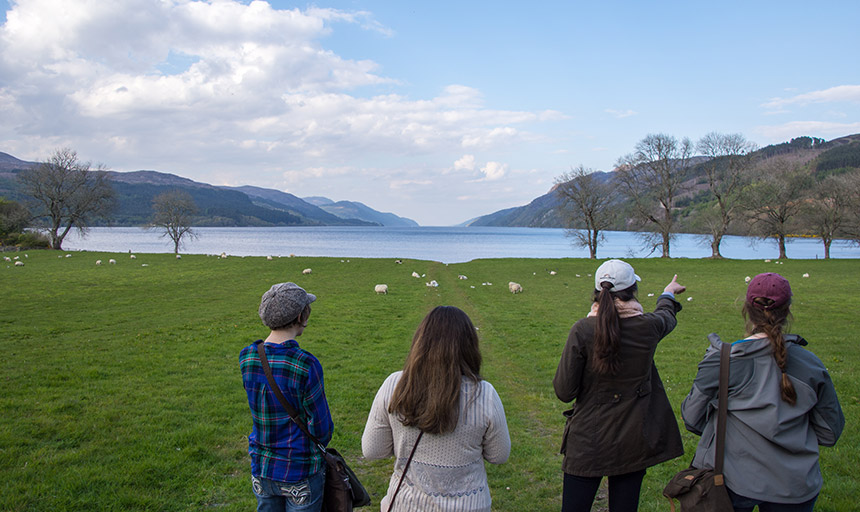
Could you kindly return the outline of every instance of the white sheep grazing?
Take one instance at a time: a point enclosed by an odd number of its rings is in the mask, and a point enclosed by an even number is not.
[[[177,254],[176,257],[176,259],[181,259],[181,255]]]
[[[114,259],[109,259],[109,264],[116,264],[116,260]]]
[[[67,258],[71,257],[71,254],[66,254],[65,257]]]
[[[102,260],[98,260],[94,263],[98,266],[100,266],[102,264]]]
[[[312,273],[312,270],[309,268],[307,268],[302,271],[303,276],[304,275],[308,275]]]
[[[554,271],[550,271],[550,275],[557,275],[557,272],[553,270]]]
[[[466,280],[468,279],[467,276],[463,275],[458,275],[458,279],[462,280]]]
[[[418,273],[413,271],[411,275],[413,275],[411,276],[415,278],[419,278],[421,277]]]
[[[270,261],[274,260],[273,259],[273,257],[271,256],[267,256],[267,260]]]
[[[745,278],[745,282],[748,283],[750,282],[752,278],[750,276],[746,276]]]
[[[13,264],[16,266],[24,266],[24,262],[22,261],[17,261]]]
[[[426,286],[431,287],[437,287],[439,286],[437,282],[434,280],[429,281],[431,282],[426,283]]]
[[[227,258],[227,254],[224,252],[222,252],[220,256],[220,258],[225,259]]]
[[[388,285],[386,284],[379,284],[375,285],[375,292],[378,294],[387,294],[388,290]]]
[[[809,274],[807,273],[805,273],[801,276],[804,278],[808,278],[809,276]]]
[[[132,254],[130,255],[130,259],[136,259],[136,255]]]
[[[522,287],[519,283],[513,282],[509,282],[509,289],[512,293],[517,294],[515,293],[520,293],[523,291]]]
[[[4,256],[4,260],[7,262],[11,262],[13,260],[10,257]]]

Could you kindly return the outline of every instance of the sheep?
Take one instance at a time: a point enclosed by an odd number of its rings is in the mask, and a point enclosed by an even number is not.
[[[375,285],[375,292],[378,294],[387,294],[388,290],[388,285],[386,284],[379,284]]]
[[[176,259],[181,259],[181,255],[177,254],[176,257]]]
[[[20,260],[20,256],[15,256],[13,259],[17,261],[18,260]]]
[[[557,272],[553,270],[554,271],[550,271],[550,275],[557,275]]]
[[[7,262],[11,262],[13,260],[10,257],[4,256],[4,260]]]
[[[418,273],[413,271],[411,275],[413,275],[411,276],[415,278],[419,278],[421,277]]]
[[[513,294],[520,293],[523,291],[522,287],[519,283],[513,282],[509,282],[509,289]]]
[[[426,283],[426,286],[431,287],[437,287],[439,286],[437,282],[434,280],[429,281],[431,282]]]
[[[102,265],[102,260],[98,260],[94,263],[98,266]]]
[[[221,259],[226,259],[228,257],[226,253],[224,252],[222,252],[220,256]]]
[[[745,278],[745,282],[748,283],[750,282],[752,278],[750,276],[746,276]]]
[[[136,259],[136,255],[132,254],[130,254],[130,259]]]
[[[109,259],[108,263],[114,265],[112,264],[116,264],[116,260],[114,259]]]
[[[809,273],[805,273],[801,276],[804,278],[808,278],[809,277]]]
[[[463,275],[458,275],[458,279],[463,280],[467,280],[468,278],[467,276]]]
[[[312,273],[312,269],[308,268],[307,268],[302,271],[303,276],[304,275],[308,275]]]
[[[66,254],[65,257],[67,258],[71,257],[71,254]]]
[[[24,266],[24,262],[19,260],[14,263],[15,266]]]
[[[402,264],[402,260],[398,259],[394,261],[396,262],[394,263],[398,264]]]
[[[273,259],[273,257],[271,256],[267,256],[267,260],[270,261],[274,260]]]

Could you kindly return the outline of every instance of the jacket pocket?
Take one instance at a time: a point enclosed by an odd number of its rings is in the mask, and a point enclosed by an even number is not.
[[[560,454],[565,454],[567,441],[573,417],[576,406],[574,403],[571,409],[564,411],[563,414],[566,419],[560,451]]]

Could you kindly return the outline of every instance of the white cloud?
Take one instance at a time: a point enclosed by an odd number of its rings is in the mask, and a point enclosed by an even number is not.
[[[816,121],[796,121],[778,125],[760,126],[756,128],[756,132],[761,134],[769,139],[773,142],[783,142],[802,135],[814,136],[828,139],[835,138],[855,133],[860,132],[860,122],[850,123],[822,122]]]
[[[610,114],[614,117],[619,119],[633,116],[639,113],[630,109],[624,110],[608,109],[603,110]]]
[[[490,161],[479,170],[484,174],[486,180],[492,181],[500,179],[505,176],[508,170],[508,165],[498,162],[494,162]]]
[[[798,105],[805,105],[813,103],[846,102],[860,102],[860,85],[843,85],[833,87],[826,89],[802,94],[787,98],[775,98],[763,104],[762,107],[773,109],[779,109],[787,105],[797,104]]]
[[[467,154],[457,160],[454,164],[454,169],[457,170],[473,171],[476,166],[475,155]]]

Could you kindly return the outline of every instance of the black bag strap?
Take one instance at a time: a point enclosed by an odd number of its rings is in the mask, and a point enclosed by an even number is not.
[[[419,430],[419,434],[416,440],[412,450],[407,461],[397,487],[389,503],[388,512],[391,512],[395,500],[397,495],[398,494],[406,474],[413,458],[419,442],[424,432]]]
[[[717,481],[717,485],[722,485],[723,476],[722,478],[724,460],[727,414],[728,391],[730,363],[731,344],[726,343],[722,343],[721,347],[720,362],[719,390],[718,393],[718,412],[716,430],[716,440],[714,470]]]
[[[297,411],[288,401],[274,378],[272,371],[267,358],[263,341],[258,341],[254,344],[258,353],[262,367],[268,381],[270,388],[282,406],[286,411],[294,422],[311,440],[318,449],[325,455],[326,451],[325,446],[314,436],[310,432],[307,427],[300,419]]]

